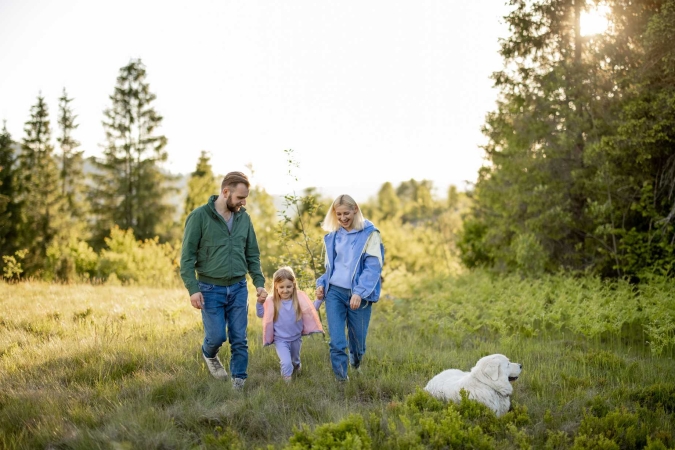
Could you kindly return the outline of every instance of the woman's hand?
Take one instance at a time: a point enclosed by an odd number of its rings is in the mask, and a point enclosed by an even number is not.
[[[316,288],[315,295],[317,300],[324,300],[324,290],[323,286],[321,286]]]
[[[361,296],[357,295],[358,294],[353,294],[350,300],[350,308],[353,310],[357,309],[360,307],[362,299]]]

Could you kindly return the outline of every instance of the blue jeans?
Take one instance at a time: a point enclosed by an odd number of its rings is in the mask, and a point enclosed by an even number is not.
[[[199,287],[204,299],[204,305],[201,311],[205,335],[202,350],[205,356],[211,358],[215,357],[223,343],[229,339],[231,353],[230,366],[230,373],[233,378],[247,379],[248,352],[247,333],[248,309],[248,292],[246,279],[233,285],[227,286],[219,286],[200,282]]]
[[[373,303],[362,300],[361,307],[355,310],[350,309],[351,290],[329,285],[325,299],[325,306],[330,338],[330,357],[333,370],[337,379],[347,379],[348,362],[355,368],[359,367],[366,350],[366,339]],[[345,334],[345,326],[347,331]]]

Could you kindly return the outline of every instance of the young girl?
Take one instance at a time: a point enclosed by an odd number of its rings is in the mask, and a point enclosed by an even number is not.
[[[335,377],[342,382],[348,380],[348,364],[358,372],[366,349],[366,339],[373,303],[379,300],[381,285],[381,276],[384,253],[379,231],[372,223],[364,218],[356,202],[348,195],[341,195],[335,199],[323,222],[323,229],[329,233],[324,238],[326,272],[316,281],[316,299],[326,299],[326,313],[330,337],[330,358]]]
[[[263,319],[263,342],[265,346],[274,344],[280,360],[281,374],[285,381],[290,381],[293,374],[301,371],[300,352],[302,341],[301,336],[316,333],[323,333],[323,329],[317,313],[323,300],[316,300],[313,305],[305,293],[297,288],[296,278],[293,271],[290,267],[281,267],[274,273],[273,278],[274,287],[273,294],[264,299],[259,299],[256,308],[257,316]]]

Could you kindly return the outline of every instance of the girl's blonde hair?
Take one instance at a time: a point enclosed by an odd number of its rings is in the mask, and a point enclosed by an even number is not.
[[[298,289],[295,275],[292,269],[287,266],[279,268],[273,275],[273,294],[274,314],[273,321],[276,322],[278,318],[278,313],[281,306],[281,299],[278,294],[277,287],[277,283],[286,280],[293,282],[293,291],[292,296],[293,308],[296,313],[296,321],[300,320],[302,316],[302,312],[300,306],[297,293]]]
[[[322,229],[328,232],[336,231],[340,228],[335,209],[339,206],[348,206],[351,210],[356,210],[353,221],[353,229],[358,230],[362,230],[365,225],[365,220],[361,211],[354,199],[348,195],[344,194],[337,197],[332,204],[327,213],[322,224]]]

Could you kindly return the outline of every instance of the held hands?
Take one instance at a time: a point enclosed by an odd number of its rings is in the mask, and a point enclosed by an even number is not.
[[[324,290],[323,286],[318,286],[315,291],[315,295],[317,300],[324,300]]]
[[[204,301],[203,296],[201,292],[195,292],[197,293],[191,295],[190,299],[191,305],[195,308],[200,310],[203,309],[204,303]]]
[[[258,287],[260,288],[257,288],[257,302],[260,303],[264,303],[268,296],[268,294],[266,290],[262,287]]]
[[[350,303],[350,308],[353,310],[357,309],[360,307],[362,299],[361,296],[357,295],[358,294],[354,294],[351,296]]]

